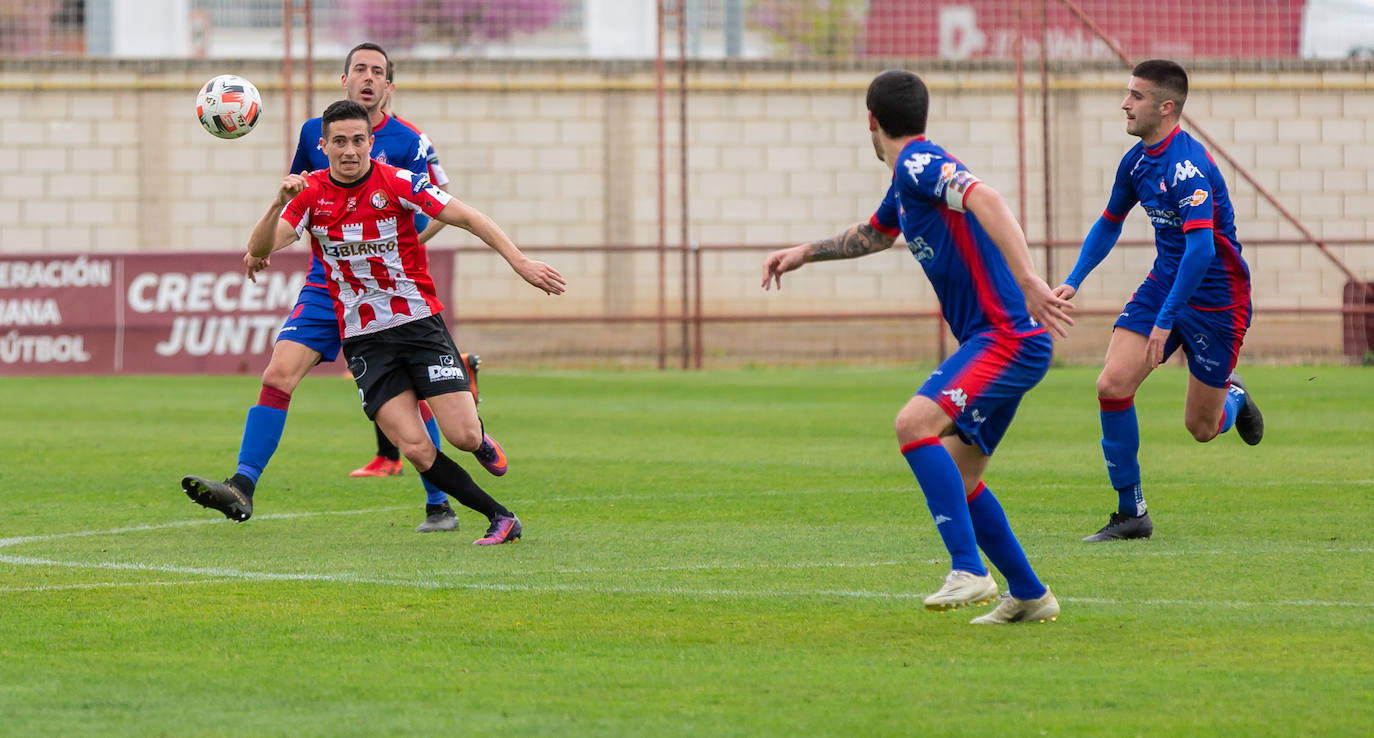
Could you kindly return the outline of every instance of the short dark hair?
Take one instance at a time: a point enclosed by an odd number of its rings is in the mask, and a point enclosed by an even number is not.
[[[339,100],[329,105],[324,111],[322,116],[321,135],[324,136],[330,124],[337,121],[353,119],[358,119],[371,123],[367,110],[361,104],[348,100]]]
[[[926,86],[917,74],[903,70],[888,70],[877,75],[869,85],[866,98],[867,107],[885,133],[894,138],[925,134],[929,105],[929,94]]]
[[[1170,60],[1160,59],[1151,59],[1138,63],[1132,71],[1132,76],[1149,81],[1157,88],[1159,98],[1155,101],[1173,100],[1178,110],[1182,110],[1188,95],[1188,76],[1182,66]]]
[[[350,50],[346,57],[344,69],[344,74],[347,75],[351,67],[351,60],[355,53],[361,50],[371,50],[379,52],[387,60],[386,75],[386,81],[393,81],[394,75],[394,66],[387,53],[384,48],[377,44],[372,42],[364,42],[357,45]]]

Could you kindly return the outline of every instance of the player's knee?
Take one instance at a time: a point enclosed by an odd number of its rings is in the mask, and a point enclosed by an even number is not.
[[[1218,426],[1216,421],[1209,422],[1189,419],[1185,424],[1188,430],[1192,435],[1196,441],[1204,443],[1210,441],[1218,435]]]
[[[938,436],[942,429],[935,423],[929,422],[926,414],[920,412],[909,405],[901,410],[897,415],[894,421],[894,428],[899,445],[934,436]]]
[[[455,432],[445,432],[444,436],[447,441],[456,448],[469,452],[477,450],[481,445],[483,438],[482,432],[480,426],[476,428],[465,428]]]
[[[1099,397],[1113,399],[1128,397],[1134,393],[1134,389],[1125,382],[1104,372],[1097,377],[1096,390]]]
[[[262,384],[289,394],[293,392],[295,387],[299,384],[300,378],[292,372],[281,367],[274,363],[270,363],[262,375]]]
[[[407,441],[396,445],[402,454],[419,470],[428,470],[433,464],[437,455],[437,450],[431,441],[427,437],[422,441]]]

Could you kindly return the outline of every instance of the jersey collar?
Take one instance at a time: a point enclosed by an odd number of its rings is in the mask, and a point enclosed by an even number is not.
[[[1155,157],[1163,153],[1168,147],[1176,135],[1180,132],[1181,128],[1177,126],[1160,142],[1153,146],[1145,146],[1144,151],[1148,156]]]
[[[329,179],[331,183],[340,188],[347,189],[357,187],[366,182],[370,177],[373,171],[374,163],[370,159],[368,168],[360,178],[355,181],[347,183],[340,181],[333,177],[331,170],[327,170]]]
[[[384,114],[382,120],[371,130],[374,134],[379,131],[386,126],[389,121],[391,117],[389,114]]]

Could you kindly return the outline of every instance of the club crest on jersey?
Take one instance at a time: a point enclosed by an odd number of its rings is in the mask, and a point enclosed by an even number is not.
[[[389,201],[384,192],[380,190],[375,190],[370,197],[370,203],[373,208],[377,210],[382,210],[388,207]]]
[[[1176,164],[1174,178],[1171,184],[1176,185],[1181,181],[1202,175],[1202,173],[1192,164],[1190,160],[1185,160]]]

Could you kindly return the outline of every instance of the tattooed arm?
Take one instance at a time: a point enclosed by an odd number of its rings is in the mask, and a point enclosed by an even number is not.
[[[772,285],[781,290],[781,275],[796,269],[809,262],[853,258],[886,250],[894,244],[895,237],[882,233],[869,223],[862,223],[851,227],[834,237],[807,243],[773,252],[765,260],[762,286],[767,290]]]

